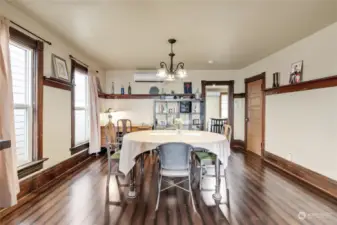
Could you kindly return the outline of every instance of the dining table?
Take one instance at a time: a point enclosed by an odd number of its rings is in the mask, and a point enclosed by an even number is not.
[[[135,177],[134,166],[139,155],[149,151],[155,149],[160,145],[165,143],[182,142],[191,145],[193,148],[204,149],[216,155],[215,168],[216,183],[215,188],[215,192],[212,199],[220,201],[222,197],[220,193],[220,164],[221,162],[225,171],[228,164],[228,159],[230,155],[230,147],[229,142],[224,135],[205,131],[187,130],[148,130],[146,131],[141,131],[129,133],[124,136],[120,156],[119,171],[126,175],[130,174],[130,181],[128,194],[128,198],[135,198],[137,195],[135,185]],[[227,183],[226,186],[228,188]]]

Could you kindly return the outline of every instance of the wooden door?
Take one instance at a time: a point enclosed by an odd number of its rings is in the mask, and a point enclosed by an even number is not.
[[[251,151],[259,155],[262,155],[263,130],[263,103],[264,105],[263,96],[263,78],[255,81],[247,83],[247,97],[246,132],[246,150]]]

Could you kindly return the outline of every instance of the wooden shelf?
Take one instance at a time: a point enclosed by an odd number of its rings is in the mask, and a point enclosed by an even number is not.
[[[70,82],[63,81],[52,77],[45,77],[44,75],[43,80],[43,85],[44,85],[48,86],[65,90],[71,91],[71,90],[73,86]]]
[[[165,95],[159,94],[130,94],[132,95],[124,94],[125,95],[119,94],[108,94],[100,93],[98,94],[100,98],[111,99],[159,99],[164,96],[175,96],[189,98],[194,97],[194,94],[169,94]]]
[[[317,79],[302,82],[297,84],[293,84],[281,86],[276,88],[269,88],[264,90],[265,95],[272,95],[286,93],[302,91],[332,87],[337,86],[337,76],[331,76],[329,77],[328,77]]]

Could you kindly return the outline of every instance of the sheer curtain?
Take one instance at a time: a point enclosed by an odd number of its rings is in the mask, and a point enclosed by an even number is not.
[[[99,102],[97,86],[96,76],[93,76],[89,70],[89,104],[90,124],[90,134],[89,141],[90,144],[89,149],[89,154],[96,153],[100,152],[101,133],[100,132],[100,117]]]
[[[17,202],[17,195],[19,191],[19,184],[17,172],[17,166],[15,150],[15,142],[14,119],[12,83],[12,78],[10,68],[9,45],[9,21],[1,16],[0,19],[0,139],[7,140],[11,140],[12,146],[13,147],[0,151],[0,207],[9,207],[15,205]]]

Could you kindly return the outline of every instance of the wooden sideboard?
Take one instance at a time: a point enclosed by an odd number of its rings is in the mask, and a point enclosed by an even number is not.
[[[146,130],[152,130],[152,126],[147,125],[145,126],[139,125],[135,125],[131,127],[131,132],[134,132]],[[105,147],[106,146],[105,131],[104,132],[105,127],[103,126],[101,126],[101,147]]]

